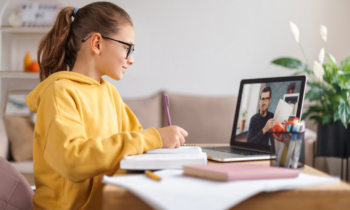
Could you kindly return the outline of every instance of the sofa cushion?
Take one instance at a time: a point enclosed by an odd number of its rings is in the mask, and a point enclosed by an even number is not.
[[[0,193],[0,209],[15,209],[24,210],[33,208],[32,198],[34,194],[29,184],[22,174],[19,173],[7,160],[0,156],[0,184],[1,188]]]
[[[146,129],[150,127],[154,127],[157,128],[161,127],[162,117],[162,113],[161,94],[157,94],[152,96],[144,98],[139,98],[133,99],[129,98],[123,98],[123,100],[129,107],[136,116],[144,129]]]
[[[13,158],[16,161],[32,160],[33,156],[33,144],[34,126],[31,121],[29,117],[23,116],[19,116],[5,115],[4,119],[6,130],[7,135],[10,142],[10,151]]]
[[[168,93],[170,105],[170,112],[172,124],[183,128],[190,134],[186,139],[186,143],[229,143],[233,125],[233,119],[236,106],[237,96],[207,97],[196,96]],[[165,116],[163,119],[163,126],[168,126]]]

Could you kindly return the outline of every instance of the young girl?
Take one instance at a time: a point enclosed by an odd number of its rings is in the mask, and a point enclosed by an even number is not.
[[[111,3],[105,2],[96,2],[79,9],[70,7],[61,10],[52,29],[41,41],[38,51],[38,59],[40,67],[40,77],[41,83],[27,96],[26,101],[29,108],[37,114],[34,138],[34,146],[33,153],[36,190],[33,200],[35,209],[101,209],[102,193],[102,175],[114,175],[118,168],[120,160],[127,155],[140,154],[148,150],[164,147],[171,148],[178,147],[184,143],[187,132],[180,127],[172,126],[157,129],[153,128],[143,130],[136,117],[123,101],[115,87],[101,77],[106,75],[116,80],[120,80],[128,67],[134,63],[132,53],[134,49],[134,31],[132,21],[128,14],[121,8]]]

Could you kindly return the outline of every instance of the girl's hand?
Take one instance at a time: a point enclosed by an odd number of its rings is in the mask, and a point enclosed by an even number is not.
[[[157,129],[161,137],[163,144],[163,148],[176,148],[180,147],[180,145],[184,144],[185,140],[185,136],[186,138],[188,135],[187,131],[182,128],[181,128],[177,126],[174,125],[166,127],[158,128]]]

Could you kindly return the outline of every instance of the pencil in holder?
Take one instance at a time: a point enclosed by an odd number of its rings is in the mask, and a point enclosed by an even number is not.
[[[271,158],[270,159],[270,166],[290,168],[298,169],[304,167],[305,163],[305,142],[304,135],[305,131],[299,132],[273,132],[269,131],[271,144],[270,151]]]

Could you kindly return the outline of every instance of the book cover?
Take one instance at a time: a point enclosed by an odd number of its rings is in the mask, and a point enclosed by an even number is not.
[[[212,164],[210,165],[200,165],[184,166],[184,174],[186,175],[215,180],[222,181],[252,180],[261,179],[266,179],[289,178],[293,178],[298,177],[299,171],[294,169],[290,169],[275,167],[264,166],[248,164]]]

